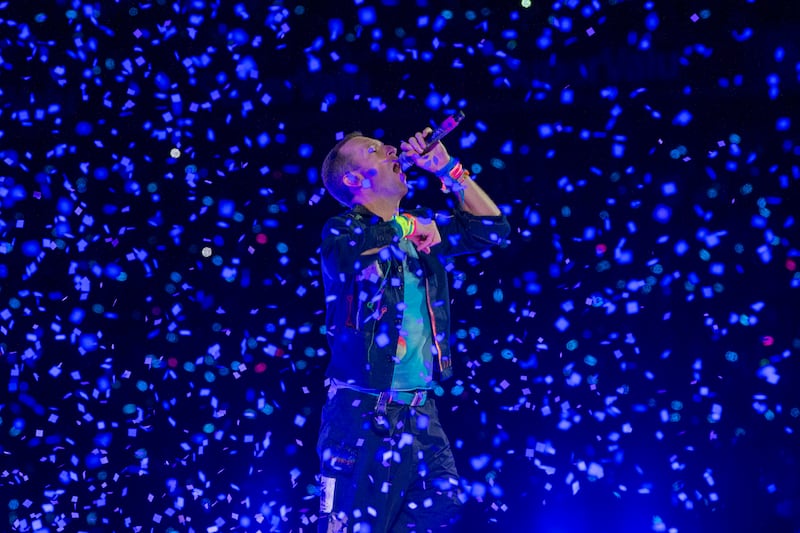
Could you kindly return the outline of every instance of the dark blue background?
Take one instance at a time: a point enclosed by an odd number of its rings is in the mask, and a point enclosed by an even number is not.
[[[440,388],[444,424],[456,448],[470,523],[476,531],[798,531],[798,315],[798,84],[800,72],[797,8],[790,2],[731,0],[510,2],[154,2],[0,3],[0,364],[8,392],[0,399],[0,486],[6,531],[300,531],[316,518],[316,437],[327,352],[317,250],[322,222],[341,208],[322,190],[318,164],[340,134],[357,129],[392,144],[462,108],[467,118],[445,142],[508,214],[513,230],[508,246],[486,257],[458,258],[453,278],[454,335],[460,350],[456,378]],[[430,178],[414,174],[415,187],[407,203],[444,207],[449,201]]]

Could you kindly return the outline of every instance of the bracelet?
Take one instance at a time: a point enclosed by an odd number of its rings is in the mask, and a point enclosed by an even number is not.
[[[452,191],[458,193],[463,200],[464,195],[465,183],[470,176],[470,172],[462,166],[462,164],[456,158],[451,158],[447,165],[436,174],[442,182],[442,191],[446,193]],[[443,172],[446,168],[448,172]]]
[[[450,158],[447,164],[436,172],[437,177],[442,178],[450,173],[453,168],[460,164],[459,160],[454,157],[450,157]]]
[[[459,198],[462,203],[464,201],[465,193],[465,184],[470,176],[470,172],[464,169],[456,180],[449,176],[442,178],[442,190],[444,193],[451,192],[455,193]]]
[[[393,216],[391,221],[395,226],[399,228],[402,234],[401,237],[404,238],[414,234],[416,230],[416,219],[412,215],[405,213]]]
[[[464,181],[463,175],[465,170],[459,161],[448,173],[449,177],[463,184],[463,179]]]

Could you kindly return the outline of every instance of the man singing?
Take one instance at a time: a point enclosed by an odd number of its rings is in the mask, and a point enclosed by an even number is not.
[[[328,399],[323,408],[318,448],[321,465],[320,532],[449,531],[457,521],[462,501],[459,497],[459,479],[450,445],[441,425],[432,392],[435,383],[453,374],[449,341],[450,311],[445,257],[478,252],[503,243],[511,227],[497,206],[456,158],[451,157],[441,142],[426,143],[433,130],[427,128],[400,144],[403,159],[441,178],[443,189],[455,193],[457,206],[450,212],[438,213],[422,208],[401,212],[399,204],[409,190],[397,148],[356,132],[345,136],[327,155],[322,166],[322,177],[328,192],[349,210],[328,220],[322,232],[321,256],[327,311],[326,328],[332,356],[326,374],[329,379]]]

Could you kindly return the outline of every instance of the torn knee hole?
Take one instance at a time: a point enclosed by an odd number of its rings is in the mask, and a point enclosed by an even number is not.
[[[334,515],[330,515],[328,518],[328,524],[327,533],[346,533],[346,524],[347,522],[346,517],[341,517]]]

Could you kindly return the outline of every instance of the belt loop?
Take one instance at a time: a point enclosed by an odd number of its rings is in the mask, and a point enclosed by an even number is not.
[[[390,400],[390,394],[386,392],[380,392],[377,399],[375,408],[376,414],[381,415],[386,415],[386,407]]]
[[[386,406],[390,399],[389,393],[385,392],[379,392],[375,408],[375,414],[373,418],[373,426],[380,435],[386,436],[390,436],[391,430],[388,418],[386,414]]]
[[[414,392],[414,396],[411,403],[411,406],[418,406],[422,404],[425,400],[426,395],[426,391],[421,390],[417,390],[415,391]]]
[[[336,380],[332,379],[330,382],[329,387],[327,392],[327,396],[329,400],[333,398],[336,394],[338,390],[337,383],[336,385]]]

